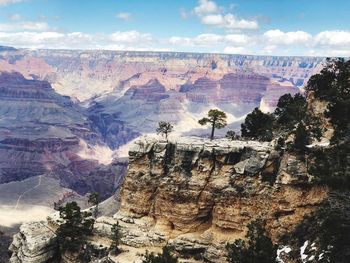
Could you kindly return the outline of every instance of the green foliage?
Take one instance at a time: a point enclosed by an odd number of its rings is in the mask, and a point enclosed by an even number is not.
[[[295,136],[293,146],[293,150],[301,154],[304,154],[308,148],[305,146],[309,144],[309,136],[307,131],[303,123],[299,123],[295,132]]]
[[[335,189],[350,189],[350,160],[349,156],[350,150],[350,143],[346,142],[326,148],[314,148],[310,153],[309,157],[309,161],[311,164],[309,168],[309,173],[315,176],[316,180],[320,182],[324,183],[331,187]]]
[[[326,263],[327,262],[341,263],[345,263],[349,262],[350,248],[350,223],[348,215],[350,207],[349,193],[345,194],[337,194],[333,192],[332,195],[331,200],[327,202],[318,210],[304,219],[292,234],[285,237],[286,241],[290,244],[294,244],[296,247],[300,247],[307,240],[312,243],[315,243],[316,250],[312,251],[312,253],[315,257],[316,260],[311,262]]]
[[[76,202],[71,202],[62,207],[59,208],[60,217],[62,220],[62,222],[56,231],[57,236],[60,249],[63,253],[66,251],[78,252],[81,248],[85,241],[87,236],[91,234],[93,227],[94,221],[91,217],[91,213],[85,212],[81,212],[80,208]]]
[[[165,136],[166,140],[168,140],[168,135],[173,131],[173,127],[169,122],[161,121],[158,124],[158,128],[156,130],[157,134],[161,134]]]
[[[276,116],[277,122],[280,126],[280,127],[285,129],[288,128],[292,128],[304,118],[307,106],[306,100],[304,96],[298,93],[294,95],[294,97],[290,94],[286,94],[280,97],[277,106],[274,113]]]
[[[164,247],[163,248],[162,253],[158,253],[156,256],[153,252],[151,253],[150,254],[147,250],[145,255],[143,255],[143,258],[142,263],[177,263],[178,261],[177,257],[174,254],[173,256],[172,250],[170,247],[166,246]]]
[[[350,160],[349,156],[350,148],[350,60],[338,59],[328,59],[325,67],[320,73],[311,77],[306,88],[308,94],[313,93],[315,97],[328,103],[326,114],[330,121],[334,129],[334,133],[329,147],[320,149],[318,148],[312,149],[309,156],[310,162],[309,172],[315,176],[317,180],[327,184],[334,188],[350,189]],[[313,127],[317,127],[317,123],[314,123]]]
[[[95,206],[94,211],[94,217],[96,218],[98,214],[98,207],[100,199],[100,197],[99,193],[95,192],[91,193],[90,194],[88,197],[88,203],[89,203]]]
[[[225,136],[225,137],[230,140],[235,140],[239,139],[239,137],[236,133],[236,132],[232,130],[228,130]]]
[[[240,239],[231,244],[227,244],[226,247],[228,254],[227,258],[230,263],[271,263],[276,262],[277,252],[277,246],[272,243],[271,239],[267,236],[264,228],[265,224],[260,218],[256,220],[251,222],[248,226],[248,232],[246,236],[247,241]]]
[[[200,125],[207,125],[208,123],[212,126],[211,139],[213,141],[215,129],[219,129],[224,128],[227,124],[227,120],[226,122],[227,117],[226,113],[217,109],[210,109],[208,113],[208,117],[205,117],[201,119],[198,121]]]
[[[116,255],[120,253],[119,244],[120,246],[121,240],[121,239],[123,236],[121,229],[121,227],[119,224],[119,222],[116,223],[118,224],[113,224],[112,228],[111,229],[112,233],[111,236],[112,242],[110,246],[110,251]]]
[[[247,115],[245,121],[241,125],[241,133],[242,137],[262,140],[265,141],[271,141],[273,137],[273,130],[274,116],[271,114],[266,114],[261,111],[257,108],[255,108],[253,112]]]
[[[345,61],[343,58],[339,58],[337,59],[327,59],[327,64],[320,73],[311,77],[306,88],[307,93],[313,93],[315,97],[324,101],[328,102],[328,106],[326,116],[329,117],[335,131],[332,142],[336,143],[337,141],[342,140],[346,137],[349,137],[350,131],[350,60]]]

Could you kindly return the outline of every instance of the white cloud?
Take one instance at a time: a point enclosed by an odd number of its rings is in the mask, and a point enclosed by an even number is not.
[[[24,1],[22,0],[0,0],[0,6],[2,6],[18,3]]]
[[[117,13],[116,16],[116,17],[125,21],[129,21],[131,18],[131,13],[125,12],[119,12],[121,13]]]
[[[213,15],[207,15],[202,17],[201,20],[202,23],[208,25],[215,26],[228,29],[257,29],[258,25],[257,21],[253,20],[237,19],[233,14],[229,13],[230,14],[223,15],[219,14]]]
[[[22,21],[24,22],[6,23],[0,23],[0,31],[45,31],[49,30],[49,27],[47,23],[45,22],[38,22],[26,21]]]
[[[201,23],[206,25],[213,26],[230,30],[235,29],[256,29],[259,27],[257,21],[237,18],[234,14],[230,13],[224,13],[224,8],[219,7],[214,1],[204,0],[200,0],[197,6],[193,9],[193,13],[200,19]],[[229,9],[232,9],[231,5]]]
[[[132,43],[148,43],[152,41],[153,39],[152,35],[147,33],[141,33],[137,31],[127,31],[125,32],[116,32],[110,35],[109,38],[111,41],[116,42],[129,44]]]
[[[247,44],[250,38],[246,35],[242,34],[230,34],[226,35],[210,34],[201,34],[197,36],[192,38],[188,37],[182,37],[176,36],[169,38],[168,43],[172,44],[173,45],[193,47],[197,46],[200,47],[207,47],[212,48],[218,45],[224,44],[231,45],[242,45]]]
[[[350,42],[350,32],[344,31],[323,31],[316,35],[315,38],[316,45],[326,46],[343,47],[347,47],[349,50]]]
[[[151,50],[155,49],[156,40],[153,39],[152,35],[135,31],[116,32],[112,34],[86,34],[81,32],[63,33],[46,31],[48,32],[0,32],[0,45],[5,45],[9,46],[33,48],[45,48],[68,49],[102,49],[125,50]]]
[[[264,33],[263,36],[269,44],[270,45],[296,45],[301,44],[306,45],[311,43],[312,39],[312,35],[303,31],[285,32],[282,31],[278,29],[273,29],[275,30],[269,30]]]
[[[196,6],[193,10],[195,14],[199,15],[212,13],[216,13],[220,12],[220,8],[218,6],[214,1],[206,0],[199,0],[198,2],[198,6]]]

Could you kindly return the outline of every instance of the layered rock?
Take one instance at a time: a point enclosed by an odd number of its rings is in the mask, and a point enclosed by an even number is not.
[[[110,245],[111,226],[118,222],[122,226],[123,236],[122,254],[115,256],[100,251],[100,259],[110,262],[139,262],[142,253],[146,251],[159,251],[165,244],[172,245],[180,256],[189,258],[187,262],[225,262],[225,244],[245,237],[248,223],[258,218],[266,220],[268,233],[274,242],[279,244],[282,236],[293,231],[303,218],[317,209],[328,196],[328,188],[318,185],[313,185],[304,164],[295,155],[276,153],[272,144],[250,141],[236,141],[220,140],[212,141],[196,138],[182,138],[174,142],[157,141],[149,137],[145,137],[136,142],[130,151],[130,161],[125,180],[119,196],[120,210],[112,217],[101,217],[96,220],[94,227],[94,235],[88,238],[88,245],[103,250]],[[23,258],[19,251],[24,250],[19,248],[29,246],[23,242],[18,242],[16,238],[11,248],[13,252],[12,258]],[[194,256],[198,261],[192,260]],[[55,223],[51,219],[50,224]]]
[[[90,122],[82,110],[72,103],[70,99],[56,93],[47,81],[28,80],[18,73],[6,73],[2,72],[0,78],[0,183],[22,180],[26,178],[45,174],[49,174],[61,180],[62,185],[75,190],[82,195],[93,190],[108,194],[113,193],[115,176],[113,167],[85,157],[80,154],[84,147],[90,148],[94,145],[103,145],[98,133],[92,131]],[[98,176],[100,180],[98,184],[94,183]]]
[[[158,79],[168,90],[175,89],[188,82],[192,83],[201,78],[206,77],[216,80],[220,79],[226,74],[242,70],[261,75],[280,82],[286,82],[299,87],[303,86],[311,75],[319,71],[323,58],[299,57],[248,56],[242,55],[229,55],[161,52],[143,52],[93,51],[55,50],[6,50],[2,52],[0,67],[4,70],[17,70],[28,77],[33,76],[50,80],[56,90],[65,95],[76,97],[80,100],[88,99],[97,94],[121,88],[120,84],[126,85],[128,88],[134,85],[143,85],[152,79]]]
[[[12,253],[10,261],[12,263],[19,263],[23,262],[28,263],[34,263],[59,262],[58,245],[54,231],[44,222],[32,222],[23,224],[20,228],[20,232],[13,237],[13,241],[9,249]]]
[[[179,253],[192,255],[201,254],[209,262],[223,262],[226,243],[245,236],[247,223],[259,218],[266,220],[268,233],[277,244],[283,235],[292,231],[304,217],[319,207],[327,196],[327,188],[319,186],[312,185],[305,166],[296,157],[286,154],[281,157],[268,143],[235,141],[231,142],[227,141],[211,142],[197,139],[185,140],[180,139],[176,144],[151,141],[139,141],[134,148],[130,150],[130,163],[121,193],[121,209],[114,217],[121,221],[126,232],[125,243],[133,247],[162,246],[167,243],[173,245]]]

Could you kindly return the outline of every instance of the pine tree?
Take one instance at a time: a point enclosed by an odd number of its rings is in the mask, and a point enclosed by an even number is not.
[[[161,134],[165,136],[166,140],[167,141],[168,141],[168,137],[169,133],[171,133],[173,131],[173,127],[169,122],[161,121],[158,124],[158,128],[156,130],[157,134]]]
[[[217,109],[210,109],[208,113],[208,117],[205,117],[201,119],[198,121],[200,125],[207,125],[208,123],[211,125],[212,129],[210,139],[212,140],[214,139],[214,135],[215,129],[220,129],[226,126],[227,124],[227,120],[226,122],[227,117],[226,113]]]
[[[272,140],[273,132],[273,128],[274,118],[272,114],[266,114],[261,111],[257,108],[255,108],[253,112],[247,115],[245,121],[241,125],[241,133],[242,137],[253,139],[257,139],[265,141],[270,141]]]
[[[110,251],[114,254],[116,255],[120,253],[120,249],[119,247],[121,242],[121,238],[123,237],[121,230],[121,225],[120,227],[119,222],[116,223],[118,224],[113,224],[112,228],[111,229],[112,234],[111,235],[112,242],[110,246]]]
[[[81,212],[80,208],[76,202],[71,202],[62,207],[59,208],[60,217],[62,222],[57,229],[56,233],[60,249],[62,253],[68,250],[68,251],[77,252],[81,250],[82,245],[85,241],[87,236],[91,234],[94,222],[94,219],[91,218],[91,213],[85,212]]]
[[[94,217],[96,218],[98,215],[99,209],[98,204],[99,206],[100,196],[99,198],[99,193],[95,192],[91,193],[88,197],[88,203],[93,204],[91,205],[95,206],[94,211]]]
[[[306,145],[310,144],[309,143],[309,137],[305,127],[303,124],[304,123],[300,123],[297,128],[295,132],[295,137],[293,147],[296,151],[302,154],[306,152],[307,148]]]

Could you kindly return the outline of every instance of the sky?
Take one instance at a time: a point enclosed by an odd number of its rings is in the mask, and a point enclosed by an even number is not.
[[[95,49],[118,50],[164,51],[199,52],[238,54],[306,56],[350,56],[350,0],[0,0],[0,45],[31,48],[66,49]]]

